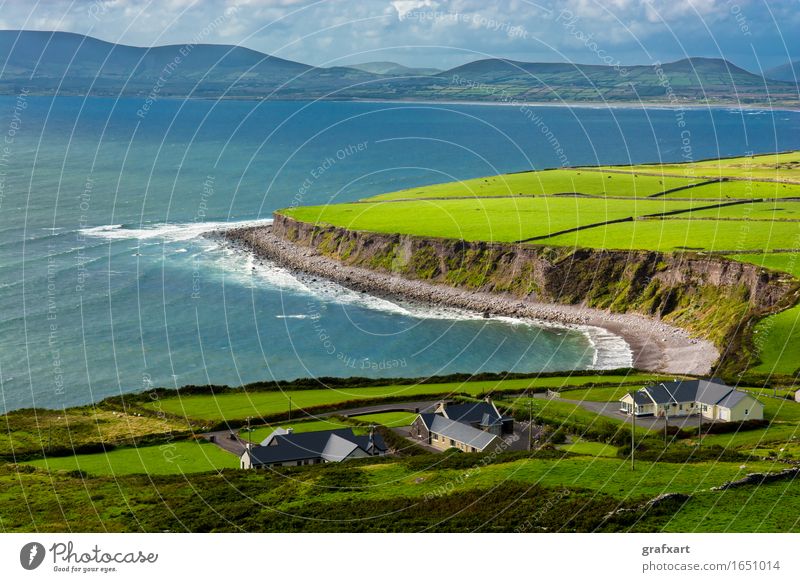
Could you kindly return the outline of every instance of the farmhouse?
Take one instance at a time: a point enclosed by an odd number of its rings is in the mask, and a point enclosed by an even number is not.
[[[491,450],[501,444],[501,434],[513,433],[513,419],[501,415],[493,403],[488,400],[484,402],[449,405],[440,402],[434,413],[423,413],[416,418],[410,429],[410,435],[440,450],[456,448],[466,452],[480,452]]]
[[[296,466],[316,464],[328,462],[339,462],[351,459],[386,455],[387,448],[381,436],[371,431],[369,435],[357,436],[348,428],[302,433],[295,433],[290,429],[277,428],[260,445],[247,447],[241,457],[240,464],[241,469],[262,468],[277,466]]]
[[[481,402],[471,402],[459,404],[447,404],[441,401],[434,412],[445,418],[469,425],[477,429],[497,435],[513,433],[513,418],[502,416],[492,401],[488,398]]]
[[[697,414],[706,419],[717,421],[738,421],[763,419],[763,404],[747,392],[741,391],[727,385],[718,378],[708,380],[686,380],[662,383],[645,387],[631,394],[627,394],[620,399],[622,412],[639,416],[673,417]]]

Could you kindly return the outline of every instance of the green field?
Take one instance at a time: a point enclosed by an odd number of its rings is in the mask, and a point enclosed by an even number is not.
[[[648,220],[620,223],[597,227],[545,239],[539,243],[561,246],[628,250],[642,249],[666,252],[679,251],[708,251],[736,253],[742,251],[769,251],[779,249],[800,249],[800,222],[768,222],[727,220],[723,221],[674,219],[666,220]]]
[[[180,417],[212,421],[241,419],[279,414],[289,411],[289,398],[291,397],[293,410],[352,402],[356,406],[363,402],[383,398],[401,398],[411,400],[416,398],[434,395],[463,394],[474,396],[493,390],[511,391],[550,387],[557,388],[564,386],[582,386],[595,383],[624,383],[639,384],[659,376],[652,374],[632,374],[625,376],[577,376],[551,377],[458,383],[394,385],[343,390],[326,389],[298,390],[289,392],[271,391],[237,392],[212,395],[197,395],[166,397],[159,400],[157,404],[147,402],[142,406],[147,409],[164,411]]]
[[[238,467],[240,462],[235,456],[210,443],[189,441],[179,441],[155,446],[120,448],[104,453],[88,454],[60,457],[49,457],[24,464],[52,471],[72,471],[79,470],[94,476],[139,474],[162,475],[203,472]]]
[[[781,180],[800,182],[800,151],[793,151],[784,153],[716,159],[680,164],[652,164],[648,165],[603,167],[609,169],[641,173],[646,172],[684,176],[694,179],[702,177],[712,178],[729,177],[756,179]]]
[[[423,236],[453,238],[471,241],[480,240],[500,242],[509,242],[541,236],[572,228],[635,216],[650,215],[671,211],[689,209],[702,204],[688,201],[675,201],[659,199],[643,199],[627,200],[571,197],[541,197],[541,198],[453,200],[427,200],[423,201],[347,204],[293,208],[280,212],[297,220],[318,224],[327,224],[355,230],[386,233],[413,234]]]
[[[575,442],[558,447],[562,450],[576,454],[583,455],[601,457],[609,457],[616,458],[618,449],[614,446],[608,444],[582,440]]]
[[[681,533],[704,532],[710,531],[721,532],[800,532],[800,483],[795,479],[752,487],[728,489],[722,492],[699,492],[688,501],[673,515],[645,518],[630,529],[636,531],[657,531]]]
[[[771,254],[767,253],[728,255],[731,259],[754,264],[770,269],[786,272],[800,278],[800,251],[796,252],[778,253]]]
[[[569,193],[577,193],[598,196],[644,197],[697,183],[703,181],[677,177],[639,176],[583,170],[558,169],[535,172],[525,172],[480,178],[408,189],[370,197],[368,201],[377,201],[432,198],[510,196],[536,196]]]
[[[795,375],[800,369],[800,360],[797,355],[800,351],[800,306],[795,306],[789,309],[763,319],[756,326],[754,332],[755,342],[759,349],[760,364],[754,367],[753,371],[768,374],[780,374]]]
[[[800,184],[791,184],[775,182],[762,182],[747,180],[731,180],[702,185],[692,188],[684,189],[668,193],[666,197],[675,199],[679,198],[700,199],[763,199],[786,198],[800,198]]]
[[[0,466],[0,517],[5,531],[306,531],[421,531],[433,526],[437,531],[465,531],[487,526],[496,531],[509,531],[530,520],[553,531],[592,531],[603,524],[602,517],[618,507],[632,507],[661,494],[672,491],[698,496],[698,507],[688,506],[650,520],[630,522],[622,527],[655,531],[669,528],[666,522],[684,519],[683,512],[696,516],[704,506],[722,497],[708,491],[711,487],[757,472],[782,470],[786,465],[767,461],[737,462],[654,463],[641,461],[634,472],[625,460],[593,455],[558,458],[525,458],[507,461],[500,459],[464,465],[462,455],[451,462],[440,454],[410,463],[400,460],[378,463],[361,462],[342,467],[324,465],[294,470],[290,474],[229,470],[220,475],[215,473],[176,475],[118,475],[86,479],[61,473],[16,472],[8,466]],[[792,492],[782,504],[783,523],[769,521],[769,531],[788,531],[797,526],[787,515],[797,515],[796,482],[782,482],[771,485],[772,490]],[[733,522],[730,510],[723,512],[732,531],[747,531],[758,526],[753,521]],[[697,522],[691,530],[712,531],[720,527],[717,522]],[[758,492],[762,489],[750,487],[739,490],[742,494]],[[762,516],[770,514],[761,503]],[[309,519],[324,514],[325,520]]]
[[[800,201],[787,201],[756,202],[740,204],[711,209],[693,211],[687,214],[686,218],[697,219],[732,219],[762,221],[777,221],[781,220],[800,221]]]

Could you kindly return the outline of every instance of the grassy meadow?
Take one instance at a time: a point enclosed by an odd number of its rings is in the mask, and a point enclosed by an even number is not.
[[[356,407],[374,400],[389,399],[402,399],[409,400],[433,398],[457,394],[476,396],[495,391],[507,392],[597,384],[626,384],[637,385],[660,376],[653,374],[631,374],[627,375],[569,375],[565,376],[484,381],[377,386],[361,388],[341,389],[319,389],[284,391],[239,391],[213,395],[209,394],[181,395],[162,398],[156,403],[145,403],[140,406],[146,410],[154,411],[159,410],[174,416],[193,420],[218,421],[242,420],[248,417],[258,418],[288,413],[290,397],[292,410],[311,409],[315,407],[346,405]]]

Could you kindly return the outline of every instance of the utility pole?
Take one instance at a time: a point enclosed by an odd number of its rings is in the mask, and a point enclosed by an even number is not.
[[[631,470],[634,471],[635,469],[635,432],[636,422],[635,424],[636,416],[635,391],[631,390],[630,394],[632,398],[632,420],[631,443]]]
[[[290,396],[288,399],[289,403],[288,416],[289,421],[291,421],[292,405],[292,399]]]
[[[529,418],[529,426],[528,451],[532,451],[532,410],[533,404],[532,397],[528,398]]]
[[[664,433],[664,444],[665,450],[667,446],[668,432],[668,415],[665,409],[665,413],[664,418],[665,418]]]

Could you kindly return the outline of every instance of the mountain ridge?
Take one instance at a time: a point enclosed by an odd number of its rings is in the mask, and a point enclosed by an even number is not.
[[[160,95],[178,96],[301,99],[343,99],[495,101],[512,99],[529,102],[604,102],[609,101],[762,103],[797,102],[797,85],[781,81],[771,81],[721,58],[691,57],[663,64],[615,66],[561,62],[528,62],[497,58],[483,59],[435,73],[386,61],[347,66],[319,67],[282,58],[237,45],[193,43],[142,47],[118,44],[76,33],[53,31],[0,30],[0,93],[13,94],[23,87],[35,94],[110,95],[146,95],[158,82]]]

